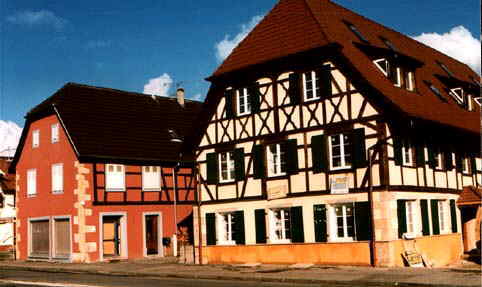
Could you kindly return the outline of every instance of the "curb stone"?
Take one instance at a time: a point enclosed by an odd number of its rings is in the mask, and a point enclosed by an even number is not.
[[[128,272],[89,270],[74,270],[58,268],[42,267],[14,266],[1,266],[2,270],[15,270],[41,272],[52,273],[81,274],[86,274],[112,276],[155,278],[153,279],[166,278],[192,279],[211,280],[243,281],[262,282],[274,282],[300,284],[325,284],[337,286],[353,286],[354,281],[345,280],[343,281],[330,280],[295,278],[253,276],[255,277],[229,275],[225,276],[219,275],[204,275],[196,273],[192,274],[165,273],[153,274],[149,274],[137,272]],[[459,287],[468,287],[465,285],[440,284],[422,283],[400,282],[386,282],[362,280],[357,280],[356,283],[358,285],[378,287],[390,286],[405,287]],[[480,285],[473,285],[472,286],[477,287]],[[481,272],[473,272],[477,274]]]

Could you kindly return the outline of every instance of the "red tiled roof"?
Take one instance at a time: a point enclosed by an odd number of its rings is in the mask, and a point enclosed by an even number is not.
[[[480,133],[480,123],[479,119],[480,107],[474,103],[475,111],[469,112],[458,105],[453,98],[445,92],[446,87],[436,75],[447,76],[446,72],[438,65],[437,61],[443,62],[451,71],[456,79],[470,83],[475,79],[480,80],[479,76],[466,65],[411,38],[357,14],[328,0],[281,0],[242,42],[234,49],[232,53],[213,74],[213,78],[250,66],[322,46],[332,43],[338,43],[343,47],[341,53],[345,57],[370,85],[376,89],[387,98],[388,102],[397,107],[408,116],[455,127],[473,133]],[[359,38],[346,26],[345,21],[353,24],[367,39],[371,46],[388,49],[381,37],[388,39],[397,49],[400,54],[406,55],[423,63],[416,73],[417,93],[410,92],[394,86],[374,65],[368,56],[354,44],[360,42]],[[446,101],[443,101],[432,92],[426,82],[430,82],[441,91]]]
[[[482,193],[481,189],[473,186],[468,186],[463,189],[457,202],[458,205],[467,205],[478,204],[482,204]]]

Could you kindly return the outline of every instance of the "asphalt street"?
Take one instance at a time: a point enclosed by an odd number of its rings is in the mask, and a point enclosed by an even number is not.
[[[0,287],[31,287],[35,286],[54,287],[130,287],[134,286],[145,287],[158,286],[167,287],[232,287],[286,287],[290,286],[297,287],[311,287],[315,286],[326,287],[318,284],[303,284],[281,283],[243,281],[205,280],[198,280],[174,278],[168,278],[162,279],[158,278],[114,276],[104,275],[76,274],[39,272],[27,271],[5,270],[0,270]],[[337,287],[330,283],[329,287]]]

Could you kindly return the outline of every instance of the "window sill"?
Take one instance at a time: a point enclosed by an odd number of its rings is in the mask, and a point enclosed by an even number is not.
[[[308,99],[304,98],[304,103],[308,103],[309,104],[317,101],[321,99],[321,97],[315,97],[317,98]]]
[[[161,190],[161,188],[143,188],[142,191],[145,192],[160,192]]]
[[[338,238],[338,237],[328,242],[337,243],[344,243],[355,242],[354,238],[351,237],[347,238]]]
[[[236,117],[239,118],[245,117],[250,115],[253,113],[249,112],[248,113],[238,114],[236,114]]]
[[[342,172],[344,171],[349,172],[353,169],[352,168],[351,166],[345,166],[343,167],[335,167],[337,168],[330,167],[330,172]]]
[[[27,198],[33,198],[37,197],[37,194],[30,194],[32,195],[27,195]]]
[[[268,240],[268,242],[266,243],[271,244],[287,244],[291,243],[291,240],[289,239],[283,239],[279,240],[277,239],[275,240]]]
[[[124,192],[127,190],[125,189],[107,189],[104,191],[109,192]]]
[[[65,193],[62,191],[52,191],[52,194],[55,195],[59,195]]]

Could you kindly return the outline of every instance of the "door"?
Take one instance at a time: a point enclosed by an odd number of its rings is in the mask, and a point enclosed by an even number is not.
[[[159,224],[159,215],[146,215],[145,218],[145,237],[146,255],[158,255],[159,253],[159,232],[158,228]]]
[[[120,228],[121,224],[121,216],[107,216],[103,218],[103,253],[104,257],[111,257],[120,256],[121,232]]]

